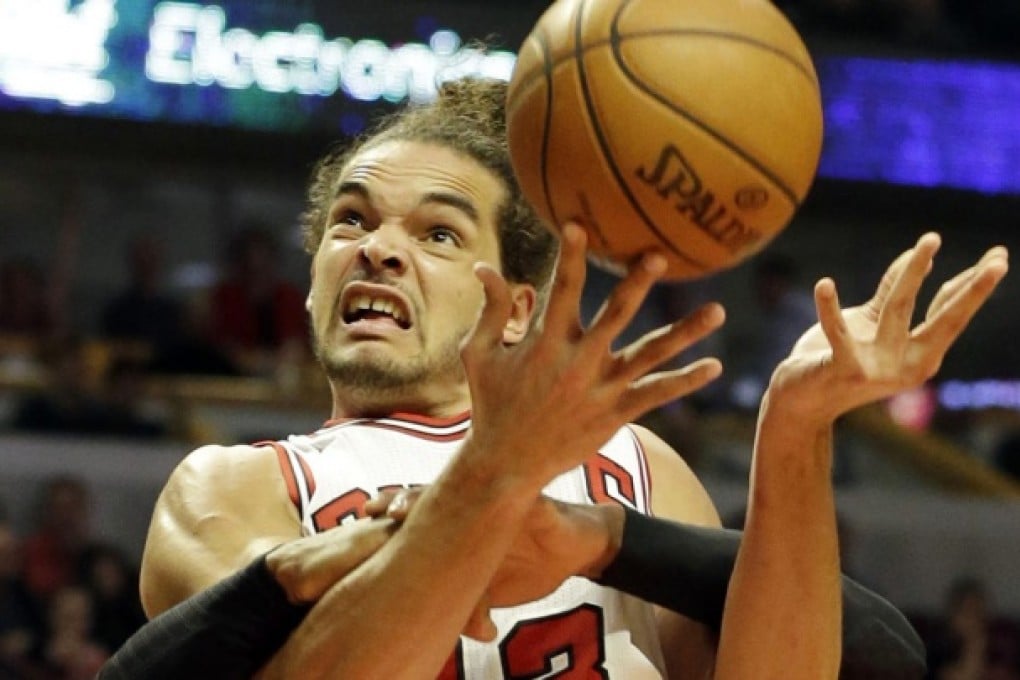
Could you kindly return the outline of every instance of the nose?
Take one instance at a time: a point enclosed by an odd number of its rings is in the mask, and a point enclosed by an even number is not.
[[[401,241],[400,230],[394,227],[387,228],[384,224],[367,235],[359,247],[359,256],[363,263],[374,271],[381,271],[385,270],[397,274],[402,274],[406,270],[407,262],[407,252]]]

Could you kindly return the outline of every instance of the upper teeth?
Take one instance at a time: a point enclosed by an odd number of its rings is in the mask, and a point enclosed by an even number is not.
[[[346,311],[349,315],[361,311],[373,311],[383,313],[388,315],[399,321],[404,321],[404,315],[401,309],[391,300],[373,299],[367,296],[360,296],[352,299],[348,303]]]

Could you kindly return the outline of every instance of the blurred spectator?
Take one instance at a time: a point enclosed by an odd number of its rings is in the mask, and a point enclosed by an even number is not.
[[[0,678],[20,678],[37,677],[40,671],[34,661],[34,655],[41,643],[43,625],[35,602],[29,593],[22,577],[22,555],[18,537],[4,520],[0,520]]]
[[[254,225],[243,228],[230,242],[227,250],[225,276],[211,291],[211,308],[214,338],[225,347],[252,373],[272,373],[275,369],[275,357],[285,348],[306,346],[308,335],[304,293],[296,286],[280,277],[277,270],[278,245],[272,233],[264,227]]]
[[[19,258],[9,260],[0,265],[0,332],[42,338],[54,329],[54,321],[46,281],[42,268],[32,260]]]
[[[737,367],[734,386],[734,400],[742,407],[755,408],[778,363],[787,357],[796,342],[817,320],[812,293],[799,286],[797,266],[792,259],[782,254],[766,253],[756,262],[752,277],[752,294],[756,305],[754,318],[757,323],[749,338],[730,349],[727,353]]]
[[[167,431],[165,426],[141,413],[141,370],[138,364],[124,360],[116,360],[104,371],[99,357],[90,353],[88,344],[76,338],[69,338],[53,344],[46,353],[50,370],[48,382],[43,392],[26,397],[17,407],[11,423],[15,429],[50,434],[84,434],[150,438],[162,436]]]
[[[213,341],[213,322],[207,299],[197,297],[188,301],[183,305],[180,320],[180,327],[175,335],[174,341],[159,348],[147,367],[148,372],[166,375],[211,375],[236,376],[242,373],[225,348]]]
[[[62,588],[74,584],[77,580],[81,561],[92,540],[91,531],[91,501],[89,491],[84,482],[74,477],[62,476],[50,479],[41,491],[37,506],[36,527],[24,542],[24,568],[25,582],[31,594],[40,600],[46,600]]]
[[[93,680],[109,655],[109,651],[105,649],[92,637],[93,615],[93,601],[89,591],[79,586],[66,586],[54,593],[48,611],[48,635],[44,652],[44,658],[47,666],[52,669],[61,680]]]
[[[137,588],[138,579],[135,567],[130,563],[122,551],[109,544],[98,544],[88,550],[83,559],[83,574],[81,579],[92,595],[94,615],[94,638],[108,650],[117,650],[145,621]]]
[[[753,282],[755,299],[763,315],[763,323],[754,355],[759,361],[758,372],[766,381],[780,361],[786,358],[796,342],[817,320],[813,296],[809,290],[800,287],[798,268],[792,258],[779,254],[770,254],[759,260],[754,270]]]
[[[126,256],[129,279],[127,287],[107,304],[103,316],[103,330],[107,337],[145,342],[152,348],[174,341],[179,325],[179,303],[162,290],[162,252],[156,240],[146,234],[130,244]]]
[[[944,619],[930,641],[928,648],[929,677],[936,680],[1020,680],[1020,653],[1016,628],[1009,623],[995,620],[991,613],[985,585],[977,579],[967,577],[959,579],[952,584],[947,595]]]
[[[57,433],[96,433],[102,430],[105,411],[98,394],[97,371],[90,360],[85,343],[74,337],[56,341],[48,346],[43,353],[43,362],[47,367],[47,383],[43,392],[25,397],[17,407],[11,425],[16,429],[36,432]]]
[[[104,414],[100,427],[101,433],[136,438],[158,438],[167,434],[168,429],[163,422],[143,412],[144,396],[143,382],[144,374],[142,367],[139,363],[129,360],[115,360],[107,371],[104,379],[103,404]]]

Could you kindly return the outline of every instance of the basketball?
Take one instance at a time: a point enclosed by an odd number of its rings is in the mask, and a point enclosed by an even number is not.
[[[587,229],[591,260],[618,271],[643,251],[656,248],[668,258],[667,278],[678,280],[704,276],[736,265],[759,250],[785,228],[807,194],[817,168],[822,138],[822,110],[816,74],[809,54],[796,30],[768,0],[559,0],[545,12],[523,44],[509,86],[506,109],[511,160],[523,193],[551,228],[576,219]]]

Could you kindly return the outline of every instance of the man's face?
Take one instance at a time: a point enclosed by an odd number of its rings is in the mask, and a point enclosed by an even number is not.
[[[473,272],[474,263],[484,261],[500,269],[496,214],[506,192],[498,178],[474,160],[438,145],[398,141],[368,148],[353,158],[339,177],[324,234],[314,259],[312,285],[309,302],[316,351],[335,387],[377,395],[391,394],[401,407],[418,398],[431,405],[467,393],[459,355],[459,343],[473,325],[485,296]]]

